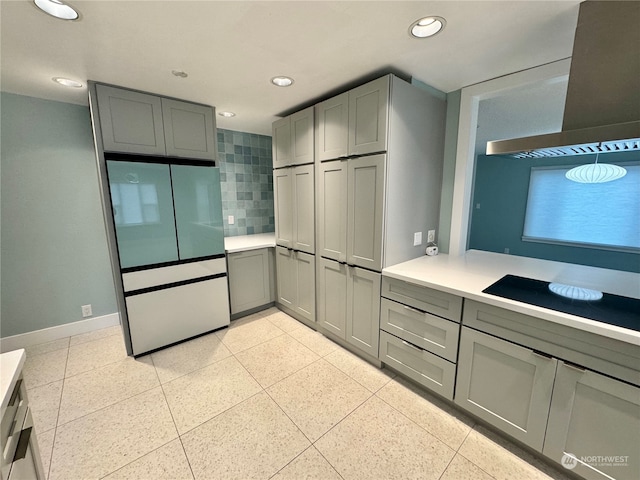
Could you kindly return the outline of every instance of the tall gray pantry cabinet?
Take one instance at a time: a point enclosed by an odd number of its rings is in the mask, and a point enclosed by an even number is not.
[[[315,253],[317,329],[351,346],[363,356],[374,362],[378,362],[381,271],[384,267],[420,256],[425,253],[427,230],[437,230],[441,187],[445,109],[445,100],[392,75],[387,75],[314,105],[314,110],[315,244],[307,253]],[[312,227],[300,229],[302,218],[294,210],[308,212],[308,202],[313,200],[307,185],[284,180],[288,174],[276,168],[274,175],[276,207],[276,235],[280,256],[286,257],[288,249],[304,251],[298,232],[298,245],[287,244],[281,233],[296,230],[287,219],[293,215],[300,231],[309,232]],[[274,161],[281,151],[292,165],[295,157],[302,158],[300,145],[308,145],[306,136],[284,142],[278,130],[286,129],[286,118],[274,123]],[[280,293],[280,287],[294,291],[294,284],[301,288],[300,277],[294,278],[293,268],[285,271],[282,260],[277,268],[280,306],[287,303]],[[301,117],[308,109],[289,117],[289,136],[299,136],[305,130],[300,127]],[[302,175],[301,166],[291,166],[291,175]],[[302,187],[307,196],[285,191],[287,186],[299,193]],[[283,197],[295,199],[291,205],[284,204]],[[298,129],[291,127],[297,114]],[[298,145],[296,155],[291,154],[294,144]],[[312,170],[308,169],[304,172],[310,179]]]

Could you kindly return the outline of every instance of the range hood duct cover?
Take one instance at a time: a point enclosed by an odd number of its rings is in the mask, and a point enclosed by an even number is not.
[[[561,132],[515,139],[487,142],[487,155],[505,155],[517,158],[534,158],[640,150],[640,27],[640,1],[604,1],[588,0],[580,4],[569,77],[562,128]]]

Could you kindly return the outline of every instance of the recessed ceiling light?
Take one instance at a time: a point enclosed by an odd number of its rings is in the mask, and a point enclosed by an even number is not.
[[[177,77],[183,78],[187,78],[188,76],[189,75],[185,72],[180,70],[172,70],[172,74]]]
[[[237,115],[233,112],[227,111],[222,111],[217,114],[223,117],[227,117],[227,118],[236,116]]]
[[[287,87],[293,84],[294,82],[295,81],[291,78],[286,76],[276,76],[271,79],[271,83],[277,86],[282,87]]]
[[[444,18],[436,16],[431,16],[429,17],[425,17],[418,20],[411,24],[409,28],[409,33],[416,38],[425,38],[430,37],[442,31],[446,23]]]
[[[75,20],[79,18],[79,13],[70,6],[58,0],[34,0],[34,4],[42,11],[54,17],[65,20]]]
[[[52,80],[57,83],[66,87],[76,88],[80,88],[84,85],[83,84],[77,81],[71,79],[60,77],[53,77]]]

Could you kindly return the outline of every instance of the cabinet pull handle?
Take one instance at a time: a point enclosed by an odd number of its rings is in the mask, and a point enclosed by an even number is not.
[[[547,359],[551,359],[552,357],[552,356],[546,353],[536,350],[532,350],[532,353],[537,356],[543,358]]]
[[[565,366],[577,371],[583,373],[587,370],[583,367],[572,363],[571,362],[563,361]]]
[[[419,349],[421,348],[415,346],[410,343],[403,340],[402,339],[402,343],[406,346],[418,352],[422,353],[422,349]]]
[[[425,314],[422,311],[406,305],[404,305],[404,307],[405,309],[414,313],[421,314]]]

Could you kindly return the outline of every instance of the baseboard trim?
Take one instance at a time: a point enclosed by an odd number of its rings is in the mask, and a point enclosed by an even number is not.
[[[7,337],[0,339],[0,352],[6,352],[56,340],[113,326],[120,325],[120,317],[118,312],[106,315],[97,317],[47,328],[43,329]]]

